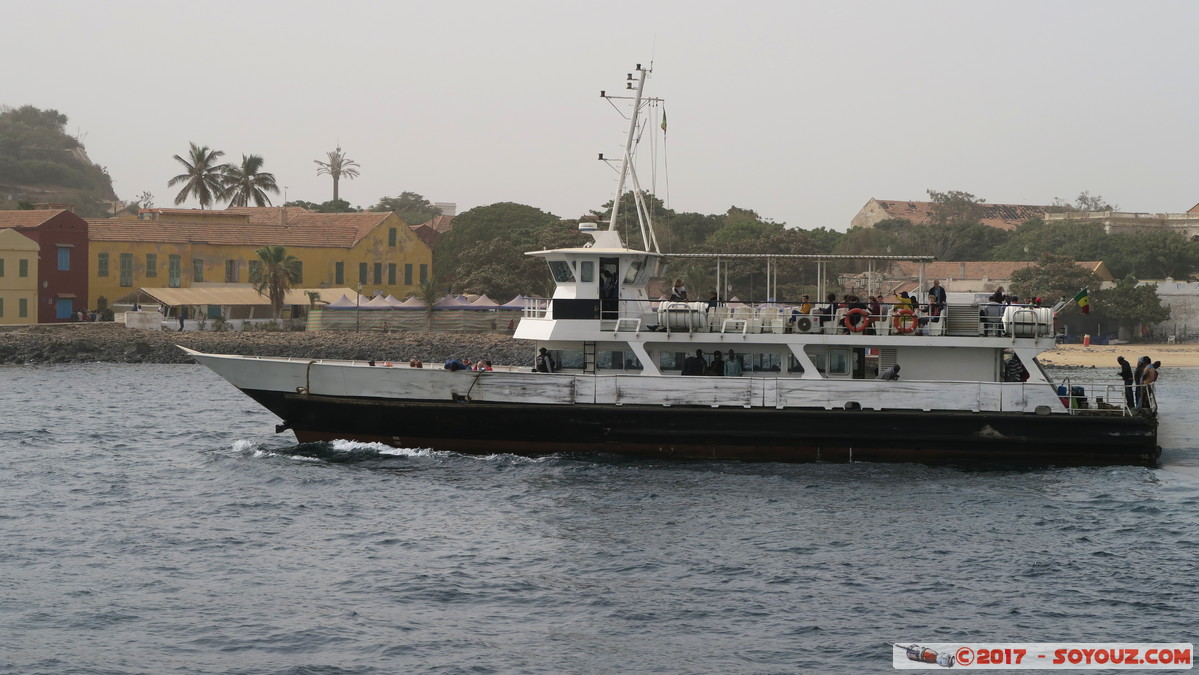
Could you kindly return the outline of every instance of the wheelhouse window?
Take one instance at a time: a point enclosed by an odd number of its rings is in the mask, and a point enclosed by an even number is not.
[[[594,282],[594,271],[595,265],[594,261],[582,261],[579,270],[579,278],[582,283]]]
[[[575,280],[573,272],[568,264],[564,261],[555,261],[548,262],[551,273],[555,281],[560,283],[565,282],[570,282]]]
[[[643,260],[633,260],[629,265],[624,280],[624,284],[630,284],[634,283],[643,264]]]

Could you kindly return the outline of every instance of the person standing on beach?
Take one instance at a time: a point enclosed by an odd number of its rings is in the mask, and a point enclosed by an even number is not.
[[[1134,388],[1133,387],[1134,383],[1132,367],[1122,355],[1117,357],[1117,362],[1120,367],[1120,376],[1124,383],[1124,392],[1126,403],[1129,408],[1135,408]]]

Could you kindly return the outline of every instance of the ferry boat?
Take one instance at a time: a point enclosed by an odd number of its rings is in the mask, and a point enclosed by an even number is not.
[[[1054,348],[1056,307],[963,303],[895,305],[884,311],[831,305],[800,315],[797,306],[651,299],[648,287],[677,255],[660,253],[632,162],[644,107],[658,100],[643,96],[648,69],[639,65],[629,84],[632,113],[612,211],[606,229],[589,222],[579,226],[593,240],[586,246],[529,252],[545,260],[556,285],[551,298],[530,300],[513,336],[536,343],[528,364],[480,370],[378,365],[373,362],[211,354],[180,348],[282,419],[275,431],[292,431],[299,442],[348,440],[476,454],[604,453],[669,459],[771,461],[906,461],[1003,466],[1062,464],[1156,464],[1158,460],[1156,401],[1151,390],[1128,391],[1122,382],[1084,382],[1071,377],[1056,379],[1037,362],[1038,354]],[[640,228],[640,247],[623,240],[615,225],[626,182],[631,180]],[[809,256],[818,269],[823,298],[824,265],[845,256]],[[875,256],[858,259],[868,268],[911,257]],[[788,256],[762,254],[769,275]],[[713,370],[716,354],[734,366]],[[737,255],[708,254],[726,261]]]

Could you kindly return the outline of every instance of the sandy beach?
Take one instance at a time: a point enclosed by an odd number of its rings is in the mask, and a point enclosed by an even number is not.
[[[1161,360],[1163,368],[1182,367],[1199,367],[1199,344],[1153,344],[1140,343],[1132,344],[1097,346],[1084,346],[1075,344],[1061,345],[1055,350],[1044,353],[1037,358],[1043,364],[1056,366],[1101,367],[1117,368],[1116,357],[1122,355],[1133,365],[1141,355],[1147,355],[1153,360]]]

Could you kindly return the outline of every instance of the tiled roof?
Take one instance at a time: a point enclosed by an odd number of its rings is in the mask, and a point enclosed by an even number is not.
[[[412,227],[414,234],[432,249],[436,246],[437,241],[439,237],[439,232],[432,227],[429,222],[420,225]]]
[[[350,248],[392,214],[373,212],[324,214],[297,207],[235,207],[230,209],[210,211],[161,209],[158,220],[88,219],[91,240],[163,243],[206,243],[218,245],[273,245],[303,247]],[[287,217],[287,225],[280,224],[281,208]],[[179,220],[172,220],[174,214]]]
[[[427,225],[440,234],[442,234],[450,230],[455,216],[449,215],[437,215],[432,219],[421,225]]]
[[[0,210],[0,228],[34,228],[64,212],[63,210]]]
[[[979,205],[982,212],[980,223],[1005,230],[1012,230],[1029,219],[1044,217],[1047,207],[1034,205],[989,204],[985,203]],[[914,224],[926,224],[932,219],[934,203],[930,202],[896,201],[875,200],[891,218],[907,219]]]
[[[259,246],[272,245],[304,247],[351,248],[361,237],[358,228],[335,224],[319,227],[283,227],[276,225],[264,225],[154,221],[118,219],[88,219],[90,232],[89,239],[97,242],[206,243],[220,245],[246,245]]]

